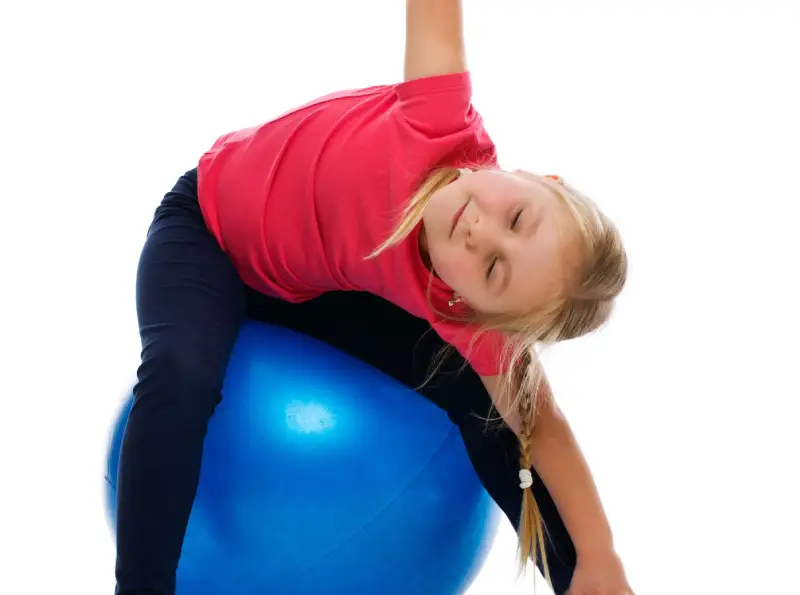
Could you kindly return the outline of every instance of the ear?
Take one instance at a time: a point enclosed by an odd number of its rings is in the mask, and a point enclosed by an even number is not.
[[[451,308],[455,306],[457,304],[465,303],[462,297],[458,294],[454,293],[451,299],[452,300],[449,300],[448,304]]]

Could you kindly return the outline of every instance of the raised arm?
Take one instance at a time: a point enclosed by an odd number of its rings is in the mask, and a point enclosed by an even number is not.
[[[460,0],[407,0],[406,21],[405,80],[463,72],[467,69],[463,29],[462,7]]]

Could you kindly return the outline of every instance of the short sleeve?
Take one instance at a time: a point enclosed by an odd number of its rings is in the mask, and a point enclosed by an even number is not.
[[[438,322],[433,325],[434,329],[441,338],[454,347],[478,374],[482,376],[494,376],[500,374],[503,368],[502,364],[505,348],[505,337],[498,331],[492,331],[481,333],[476,336],[476,329],[466,325],[449,322]]]
[[[470,74],[466,72],[421,78],[400,83],[394,87],[398,99],[397,106],[397,115],[406,125],[421,135],[431,138],[441,138],[480,125],[480,116],[472,105],[472,87]]]

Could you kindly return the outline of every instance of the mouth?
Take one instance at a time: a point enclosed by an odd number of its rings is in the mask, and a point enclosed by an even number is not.
[[[450,236],[452,239],[453,234],[458,223],[465,210],[467,205],[469,202],[468,200],[455,214],[453,218],[450,232]]]

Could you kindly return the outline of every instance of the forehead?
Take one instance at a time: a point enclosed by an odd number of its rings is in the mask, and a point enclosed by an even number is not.
[[[507,197],[523,194],[541,194],[547,192],[552,193],[551,189],[547,188],[547,184],[540,181],[537,177],[530,174],[522,174],[493,170],[483,170],[474,175],[463,178],[476,188],[488,193]]]

